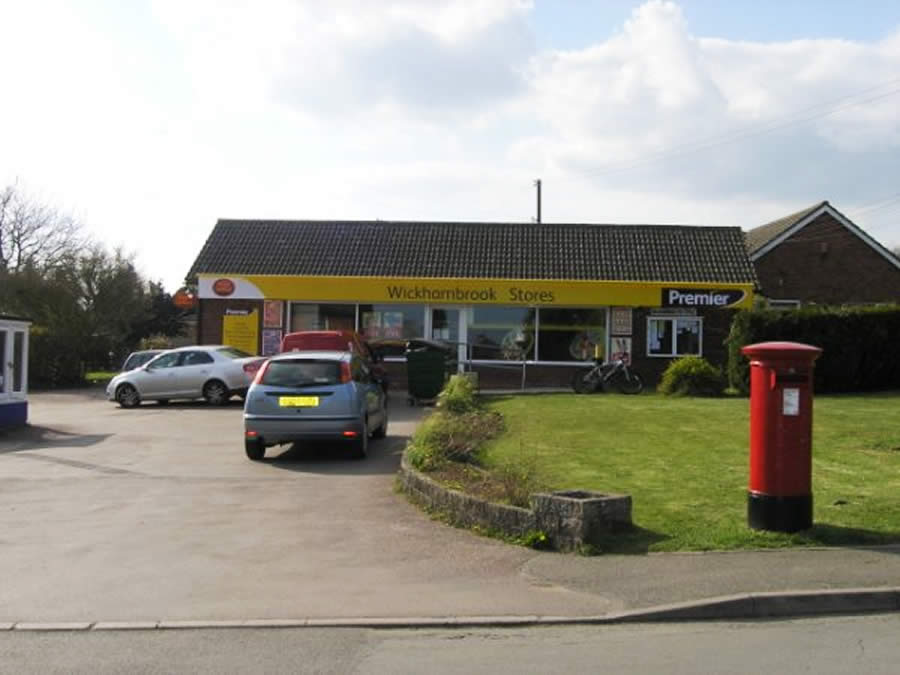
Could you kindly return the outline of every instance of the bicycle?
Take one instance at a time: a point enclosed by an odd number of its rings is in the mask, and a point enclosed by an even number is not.
[[[605,363],[598,359],[589,370],[576,372],[571,383],[575,393],[586,394],[607,390],[610,386],[616,386],[622,394],[639,394],[643,389],[643,381],[639,374],[631,369],[621,358],[613,361]]]

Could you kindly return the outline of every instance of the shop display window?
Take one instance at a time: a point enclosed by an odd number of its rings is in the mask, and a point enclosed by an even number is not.
[[[586,309],[582,308],[541,308],[539,312],[537,357],[539,361],[552,362],[579,362],[592,360],[596,357],[603,358],[606,342],[607,320],[607,308]]]
[[[405,341],[414,338],[420,338],[424,336],[425,305],[359,305],[359,332],[368,340],[379,340],[383,341],[380,351],[387,356],[403,356],[405,351]]]
[[[484,306],[473,306],[469,311],[467,331],[472,360],[534,360],[536,308]]]
[[[355,330],[356,316],[356,307],[352,304],[329,304],[291,303],[291,332],[314,330]]]
[[[649,317],[648,321],[647,340],[647,356],[674,357],[693,355],[701,355],[702,333],[702,319],[698,317]]]

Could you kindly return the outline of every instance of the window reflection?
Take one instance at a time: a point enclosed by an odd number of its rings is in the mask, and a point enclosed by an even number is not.
[[[468,341],[471,346],[471,359],[505,360],[534,360],[535,308],[480,306],[476,306],[470,309],[468,320]]]

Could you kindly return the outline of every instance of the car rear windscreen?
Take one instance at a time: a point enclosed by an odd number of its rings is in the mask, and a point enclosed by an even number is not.
[[[300,359],[296,360],[288,360],[270,361],[262,377],[261,384],[270,386],[285,387],[295,387],[338,384],[341,378],[341,369],[339,361],[329,360],[321,360]]]

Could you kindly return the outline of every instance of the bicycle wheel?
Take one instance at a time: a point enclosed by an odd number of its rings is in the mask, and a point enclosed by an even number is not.
[[[643,389],[643,382],[641,377],[635,371],[620,371],[615,378],[615,384],[621,393],[630,395],[640,393]]]
[[[597,391],[599,382],[598,378],[594,374],[594,370],[586,371],[580,370],[574,374],[572,381],[572,387],[575,392],[581,394],[589,394]]]

